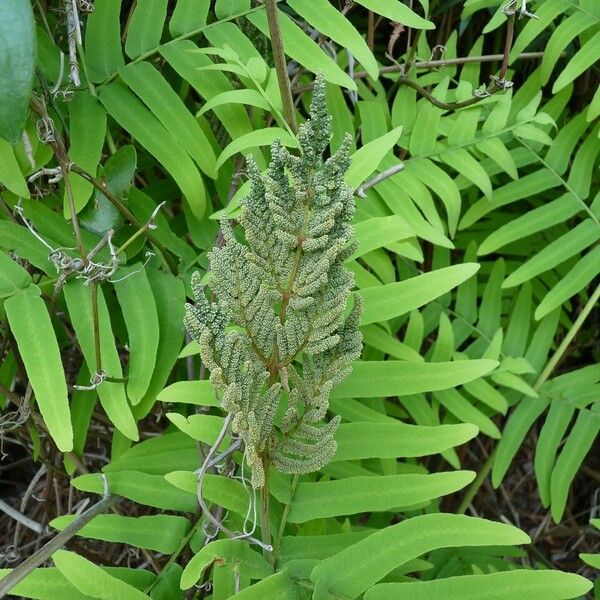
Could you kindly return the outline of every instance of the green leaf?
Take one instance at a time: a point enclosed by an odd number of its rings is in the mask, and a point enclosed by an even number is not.
[[[411,10],[399,0],[356,0],[357,3],[374,12],[385,17],[391,21],[397,22],[405,26],[416,29],[435,29],[435,24],[424,19]]]
[[[578,472],[585,457],[591,448],[600,431],[600,402],[596,402],[591,410],[585,409],[580,411],[566,442],[557,460],[556,465],[552,473],[551,484],[551,508],[554,521],[558,523],[562,518],[567,502],[570,485]]]
[[[21,138],[29,110],[29,102],[32,90],[36,57],[36,48],[35,25],[31,3],[20,0],[3,0],[0,4],[0,55],[2,59],[0,67],[0,137],[15,145]]]
[[[117,543],[122,543],[141,548],[145,548],[165,554],[171,554],[177,550],[190,526],[189,521],[184,517],[172,515],[155,515],[135,517],[123,516],[115,514],[103,514],[95,517],[91,521],[78,531],[77,536]],[[65,515],[54,519],[50,522],[50,526],[61,531],[77,519],[77,515]]]
[[[74,163],[95,177],[98,164],[100,161],[106,133],[106,111],[97,98],[86,92],[78,92],[68,104],[69,112],[69,132],[70,136],[69,157]],[[70,179],[76,211],[78,212],[86,205],[92,194],[93,185],[72,171]],[[64,206],[65,215],[69,215],[69,207],[65,193]]]
[[[30,274],[21,266],[0,250],[0,299],[17,293],[29,287],[32,281]]]
[[[412,160],[406,163],[406,172],[415,175],[425,185],[435,192],[445,206],[448,219],[448,228],[451,236],[455,235],[461,208],[461,196],[457,185],[447,173],[430,160],[426,159]],[[449,153],[443,153],[442,158],[448,162],[444,157],[447,157]]]
[[[29,198],[30,196],[27,184],[15,156],[13,148],[9,142],[0,137],[0,163],[3,167],[0,171],[0,183],[10,191],[18,196]],[[0,136],[2,127],[0,123]],[[0,118],[2,118],[1,112],[0,108]]]
[[[462,444],[475,437],[478,431],[477,427],[469,424],[447,425],[432,427],[405,424],[401,422],[377,423],[365,422],[343,423],[338,427],[335,437],[338,446],[333,461],[350,460],[357,460],[369,458],[388,458],[425,456],[435,454],[452,447]]]
[[[100,567],[85,558],[67,550],[59,550],[52,555],[55,565],[68,580],[75,587],[82,593],[94,597],[109,600],[146,600],[150,597],[134,587],[110,575]]]
[[[512,242],[523,239],[535,233],[549,228],[555,225],[565,222],[581,210],[581,205],[572,193],[567,193],[557,199],[542,205],[512,220],[505,223],[493,231],[481,244],[478,250],[478,255],[482,256],[494,252],[498,249]]]
[[[219,20],[229,18],[227,17],[232,17],[238,13],[249,10],[250,6],[250,0],[216,0],[214,9],[216,16]]]
[[[160,509],[187,512],[194,512],[197,506],[197,499],[195,494],[185,492],[175,487],[166,480],[163,475],[158,475],[124,470],[115,472],[108,472],[106,476],[110,492],[127,498],[135,502]],[[72,485],[78,490],[102,494],[104,484],[100,474],[86,474],[72,480]]]
[[[251,579],[262,579],[272,574],[272,568],[262,555],[252,549],[248,543],[243,540],[226,539],[212,541],[201,549],[186,565],[181,578],[181,589],[190,589],[201,577],[206,568],[216,562],[220,567],[229,564],[239,564],[240,572]]]
[[[600,59],[600,31],[598,31],[591,39],[587,40],[582,47],[568,63],[554,83],[552,91],[555,94],[575,79]]]
[[[402,126],[399,126],[378,138],[364,145],[351,156],[351,163],[345,175],[345,181],[351,188],[356,189],[369,178],[369,177],[378,167],[388,152],[394,148],[398,141],[402,132]]]
[[[114,285],[118,301],[120,305],[128,334],[129,359],[128,368],[127,395],[133,406],[138,404],[147,392],[153,373],[157,357],[157,352],[159,341],[159,324],[157,311],[151,287],[143,267],[139,265],[131,267],[119,269]]]
[[[364,301],[364,307],[361,319],[361,325],[383,321],[405,314],[439,297],[473,276],[479,268],[478,263],[465,263],[432,271],[400,282],[396,282],[381,286],[358,290]]]
[[[168,0],[137,0],[127,31],[127,36],[125,44],[125,51],[130,58],[134,59],[156,47],[160,40],[166,16]]]
[[[342,47],[347,49],[362,65],[368,73],[370,77],[376,80],[379,74],[378,65],[371,51],[361,35],[342,13],[331,5],[328,0],[288,0],[288,4],[306,21],[324,36],[330,38]]]
[[[198,467],[198,456],[196,444],[190,437],[180,432],[173,432],[149,438],[127,449],[117,458],[103,468],[104,472],[131,471],[137,471],[154,475],[164,475],[174,470],[184,468],[192,470]]]
[[[157,396],[157,400],[164,402],[191,404],[201,406],[221,406],[215,395],[212,384],[207,380],[197,380],[195,381],[182,381],[173,383],[160,392]]]
[[[502,600],[509,598],[528,598],[532,600],[564,600],[579,597],[591,589],[593,583],[578,575],[557,571],[521,569],[517,570],[479,575],[458,576],[423,582],[412,582],[399,584],[393,583],[376,585],[365,594],[365,600],[412,600],[416,597],[423,600],[437,600],[442,597],[446,600]]]
[[[196,90],[201,97],[208,100],[219,94],[233,89],[231,83],[225,74],[216,72],[209,72],[202,69],[205,67],[214,64],[209,57],[198,52],[198,46],[188,40],[183,40],[172,42],[161,47],[160,52],[178,74]],[[235,139],[253,130],[247,111],[242,105],[228,104],[216,108],[215,113],[229,134],[231,138]],[[263,162],[258,164],[264,169],[264,160],[258,152],[255,157]]]
[[[358,361],[352,364],[352,372],[342,383],[332,390],[332,398],[339,398],[350,397],[361,398],[369,398],[393,396],[405,396],[425,392],[451,388],[473,380],[489,373],[497,367],[497,361],[483,359],[436,363],[393,361]]]
[[[552,269],[590,246],[600,238],[600,227],[591,219],[587,219],[543,248],[540,252],[522,264],[506,278],[502,285],[503,288],[509,288],[520,284],[548,270]]]
[[[327,591],[349,598],[355,598],[394,569],[423,554],[439,548],[451,548],[465,546],[483,546],[487,545],[504,546],[527,543],[531,541],[525,533],[512,526],[467,516],[443,513],[417,516],[378,531],[318,564],[311,573],[311,579],[316,585],[315,598],[324,598]],[[346,565],[352,565],[352,569],[348,570]],[[413,598],[419,597],[417,591]]]
[[[113,196],[119,199],[123,199],[130,188],[135,174],[137,163],[137,156],[134,146],[126,145],[121,147],[107,159],[103,169],[103,177],[106,188]],[[79,220],[82,228],[99,236],[105,235],[110,229],[117,230],[122,226],[123,222],[121,214],[117,208],[103,193],[95,188],[93,199],[80,213]],[[64,217],[68,217],[68,211]]]
[[[140,98],[186,151],[203,172],[213,179],[216,175],[216,158],[209,140],[181,99],[156,68],[146,61],[137,63],[132,63],[120,70],[120,75],[127,84]]]
[[[121,49],[120,13],[121,9],[121,0],[95,0],[94,5],[94,10],[87,20],[85,36],[85,57],[88,75],[93,83],[100,83],[110,76],[116,74],[119,68],[125,64]]]
[[[499,138],[495,137],[490,137],[480,141],[476,144],[476,148],[485,154],[490,158],[502,169],[514,179],[518,178],[517,168],[514,160],[510,152]]]
[[[408,225],[402,217],[395,215],[384,217],[374,217],[357,223],[354,227],[355,238],[359,245],[357,250],[353,253],[349,260],[355,259],[375,249],[386,246],[394,242],[407,239],[415,235],[414,231]]]
[[[73,435],[67,395],[67,387],[56,336],[47,310],[43,300],[31,289],[8,298],[4,304],[11,330],[15,338],[41,413],[50,433],[58,448],[64,452],[72,451],[73,445]]]
[[[468,151],[463,148],[454,148],[440,155],[441,160],[468,179],[482,191],[487,198],[491,198],[492,192],[492,184],[485,170],[481,165]]]
[[[201,115],[210,110],[223,105],[234,104],[243,104],[257,107],[267,111],[271,109],[271,105],[260,92],[252,89],[240,89],[223,92],[213,97],[204,104],[198,114]]]
[[[14,586],[11,590],[11,595],[26,598],[32,598],[38,600],[64,600],[67,598],[70,600],[91,600],[89,596],[78,591],[65,577],[58,569],[53,567],[49,568],[38,568],[33,570],[21,581]],[[10,573],[12,569],[0,569],[0,581]]]
[[[164,386],[174,366],[184,338],[183,323],[185,300],[185,290],[182,280],[164,272],[146,268],[146,274],[151,286],[157,311],[160,335],[156,355],[159,359],[154,366],[146,394],[140,403],[135,407],[134,412],[137,418],[146,416],[154,404],[160,391]]]
[[[300,598],[301,590],[293,581],[286,571],[282,571],[269,576],[255,584],[242,590],[236,594],[237,600],[263,600],[267,598],[270,600],[297,600]]]
[[[415,361],[424,361],[423,357],[410,346],[398,340],[396,336],[392,336],[381,327],[377,325],[369,325],[361,328],[361,332],[363,336],[363,340],[366,345],[376,348],[391,356],[402,360]]]
[[[534,316],[536,320],[539,320],[584,288],[600,271],[600,246],[597,246],[589,252],[547,293],[536,309]]]
[[[437,142],[437,138],[440,133],[440,124],[441,116],[443,111],[426,100],[422,100],[417,115],[409,141],[409,148],[412,156],[416,157],[420,156],[424,157],[433,154],[436,150]],[[434,89],[433,94],[439,100],[445,100],[449,82],[449,78],[445,77]]]
[[[534,464],[540,499],[544,507],[548,507],[550,503],[550,482],[557,452],[575,411],[575,406],[570,402],[561,400],[552,402],[539,436],[535,451],[535,460]]]
[[[434,396],[438,402],[461,421],[465,423],[470,423],[476,426],[482,433],[496,439],[500,439],[501,434],[497,427],[492,420],[479,410],[466,398],[456,390],[452,389],[436,391]]]
[[[202,178],[189,156],[183,149],[177,140],[123,83],[116,81],[102,87],[99,93],[100,99],[111,116],[132,135],[153,155],[178,184],[195,216],[201,219],[205,210],[205,190]]]
[[[271,144],[277,139],[285,146],[294,148],[298,148],[298,143],[295,137],[285,130],[277,127],[269,127],[271,128],[259,129],[251,132],[233,140],[223,151],[219,157],[216,164],[218,170],[226,161],[237,153],[242,152],[248,149]]]
[[[199,29],[206,24],[209,8],[210,0],[178,0],[169,23],[169,31],[173,37],[178,37]]]
[[[63,288],[68,309],[71,320],[90,373],[96,373],[96,362],[94,338],[93,333],[94,328],[92,316],[92,297],[91,288],[86,286],[80,281],[70,281]],[[127,400],[123,383],[116,383],[104,381],[97,389],[101,404],[114,425],[129,439],[135,440],[139,438],[137,427]],[[98,317],[100,337],[100,351],[102,367],[109,377],[122,378],[122,370],[118,352],[116,348],[108,310],[101,286],[98,286]]]
[[[504,428],[503,435],[498,445],[498,449],[492,470],[492,484],[497,488],[500,484],[518,450],[535,420],[543,413],[549,404],[549,400],[542,398],[537,398],[525,397],[517,406],[513,412]]]
[[[283,12],[278,9],[278,18],[283,40],[284,51],[290,57],[314,73],[321,72],[325,80],[352,90],[357,90],[356,83],[323,51],[319,45],[315,42]],[[246,18],[265,35],[270,38],[270,33],[265,10],[247,14]]]
[[[377,477],[363,476],[314,483],[300,482],[297,487],[288,519],[292,523],[301,523],[315,519],[377,511],[395,511],[398,507],[407,506],[429,501],[462,489],[472,481],[475,474],[469,471],[457,471],[430,474],[390,475],[382,475]]]

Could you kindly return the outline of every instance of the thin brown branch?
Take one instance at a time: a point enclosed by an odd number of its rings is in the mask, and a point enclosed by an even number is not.
[[[106,495],[97,503],[84,512],[67,527],[48,542],[32,555],[21,563],[4,578],[0,582],[0,598],[5,597],[13,588],[36,568],[43,564],[58,550],[65,546],[68,541],[77,534],[77,532],[96,516],[104,512],[119,500],[117,496]]]
[[[277,11],[277,0],[264,0],[264,4],[266,9],[268,24],[270,34],[272,50],[277,76],[280,91],[282,99],[285,119],[293,132],[297,133],[297,126],[292,95],[290,82],[287,70],[287,64],[284,53],[283,42]]]
[[[413,67],[419,69],[425,69],[438,68],[446,66],[459,65],[473,63],[480,63],[497,62],[503,60],[504,54],[493,54],[489,55],[460,57],[453,59],[443,59],[428,61],[421,61],[413,63]],[[379,74],[389,74],[401,72],[404,68],[404,64],[395,64],[379,68]],[[543,57],[544,52],[524,52],[517,56],[515,60],[524,60],[539,59]],[[313,89],[315,83],[311,83],[302,86],[298,86],[293,89],[293,94],[300,94]],[[356,71],[353,75],[353,79],[364,79],[370,75],[365,71]]]
[[[142,229],[147,240],[155,246],[159,250],[172,273],[177,275],[177,267],[172,257],[166,249],[150,232],[150,228],[147,223],[143,224],[137,218],[119,199],[108,190],[106,185],[95,177],[74,163],[70,163],[70,170],[78,174],[104,195],[135,228]]]

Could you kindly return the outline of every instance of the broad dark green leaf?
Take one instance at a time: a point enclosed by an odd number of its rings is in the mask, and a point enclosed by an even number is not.
[[[0,137],[0,164],[3,166],[0,170],[0,184],[16,195],[29,198],[29,191],[25,179],[22,173],[13,148],[9,142]]]
[[[88,17],[85,32],[85,51],[87,71],[92,82],[97,83],[102,82],[111,75],[115,75],[120,67],[124,65],[124,60],[121,48],[121,37],[120,22],[121,0],[95,0],[94,5],[94,12]]]
[[[12,144],[16,144],[21,138],[29,108],[29,102],[32,90],[36,57],[36,42],[34,16],[30,2],[19,0],[1,0],[0,5],[0,54],[1,58],[0,69],[0,136]]]
[[[210,0],[178,0],[169,23],[169,31],[174,37],[183,35],[203,27],[206,23],[210,2]]]
[[[27,288],[32,281],[30,274],[19,264],[8,256],[4,252],[0,251],[0,299],[15,294]]]

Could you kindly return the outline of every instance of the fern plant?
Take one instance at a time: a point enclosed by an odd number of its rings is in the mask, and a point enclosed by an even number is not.
[[[565,565],[590,577],[569,546],[596,565],[587,512],[594,499],[569,492],[575,480],[580,491],[592,471],[581,466],[598,439],[597,350],[591,325],[598,294],[598,41],[600,23],[596,0],[21,0],[0,1],[0,470],[32,476],[1,502],[0,592],[42,598],[531,598],[558,600],[586,595],[591,583],[575,574],[547,568]],[[533,548],[527,535],[487,508],[502,501],[484,482],[497,485],[520,468],[539,491],[538,523],[524,513],[505,513],[525,530],[535,530]],[[545,526],[569,509],[568,563],[545,545]],[[532,469],[513,460],[522,444],[536,444]],[[33,552],[47,522],[55,530],[48,544]],[[91,509],[76,505],[88,493],[103,497]]]
[[[353,252],[351,220],[354,208],[353,193],[343,179],[349,163],[348,142],[324,163],[322,157],[330,138],[330,119],[326,111],[323,79],[317,81],[311,105],[310,119],[299,128],[300,157],[292,155],[277,142],[271,147],[271,164],[263,177],[254,161],[249,162],[251,192],[241,203],[245,242],[238,241],[227,220],[220,221],[225,245],[209,253],[211,288],[218,301],[208,302],[197,272],[191,280],[197,304],[186,306],[186,327],[198,343],[204,363],[210,370],[210,380],[221,393],[223,408],[232,415],[232,431],[243,439],[246,459],[252,469],[252,487],[263,488],[270,463],[284,473],[299,474],[317,471],[331,460],[336,450],[334,435],[340,419],[336,417],[322,427],[317,426],[326,417],[330,390],[348,374],[350,363],[360,355],[360,299],[355,299],[351,314],[344,320],[343,313],[354,279],[343,263]],[[274,422],[285,391],[288,405],[276,436]],[[230,322],[237,327],[227,331]]]

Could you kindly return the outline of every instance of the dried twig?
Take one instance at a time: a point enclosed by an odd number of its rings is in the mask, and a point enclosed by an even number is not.
[[[49,559],[54,553],[65,545],[82,528],[91,520],[96,516],[104,512],[120,500],[117,496],[106,494],[101,500],[84,512],[78,517],[66,528],[43,546],[36,552],[21,563],[7,575],[4,579],[0,580],[0,598],[4,597],[21,581],[30,573]]]

